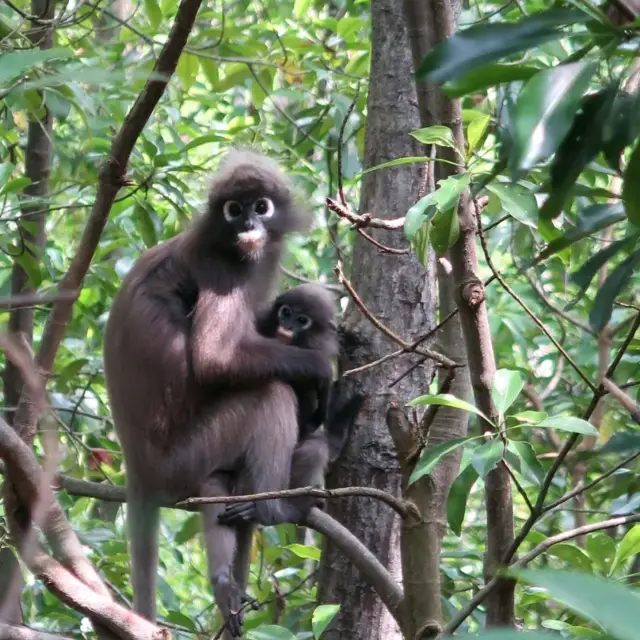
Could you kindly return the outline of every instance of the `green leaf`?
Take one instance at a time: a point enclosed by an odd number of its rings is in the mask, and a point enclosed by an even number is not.
[[[18,76],[24,75],[27,69],[47,61],[55,59],[61,59],[73,57],[74,54],[72,50],[67,48],[56,48],[52,49],[29,49],[3,52],[1,56],[0,75],[0,84]]]
[[[296,636],[292,632],[285,628],[278,625],[261,625],[259,628],[247,630],[246,634],[247,640],[296,640]]]
[[[322,634],[334,618],[340,609],[340,605],[336,604],[330,604],[328,605],[320,605],[315,608],[312,617],[312,627],[314,638],[316,639],[320,638]]]
[[[500,415],[503,417],[507,410],[513,403],[524,387],[525,381],[520,372],[506,369],[498,369],[495,374],[492,386],[492,398],[497,409]]]
[[[144,0],[145,13],[146,13],[150,25],[154,31],[158,29],[163,19],[162,11],[157,1],[158,0]]]
[[[534,450],[531,444],[525,441],[508,440],[507,449],[520,459],[523,470],[528,470],[533,480],[540,486],[545,478],[545,471],[538,459]]]
[[[420,164],[425,165],[430,159],[425,156],[409,156],[405,157],[399,158],[373,166],[362,171],[361,175],[376,171],[383,169],[406,165],[407,164]],[[459,166],[461,165],[443,158],[435,158],[435,162],[445,163],[454,166]]]
[[[446,81],[441,90],[448,96],[454,98],[470,94],[482,92],[488,88],[501,84],[517,81],[525,81],[541,70],[540,68],[521,64],[505,64],[491,63],[451,81]]]
[[[466,75],[482,66],[513,54],[527,50],[563,36],[560,26],[586,21],[588,18],[584,13],[564,10],[551,10],[529,16],[518,22],[484,23],[462,30],[435,46],[423,60],[416,71],[417,78],[429,84],[440,84]]]
[[[625,288],[640,265],[640,249],[638,249],[614,269],[609,275],[596,294],[589,317],[589,322],[592,328],[596,331],[600,331],[608,322],[611,316],[613,305],[618,296]]]
[[[613,204],[597,204],[589,206],[582,211],[575,227],[566,232],[566,233],[550,242],[535,258],[531,264],[534,265],[598,231],[618,222],[625,219],[625,213],[621,204],[617,203]]]
[[[585,420],[579,418],[567,416],[552,416],[534,426],[542,428],[548,428],[597,437],[599,434],[598,430],[590,423]]]
[[[192,514],[184,521],[180,529],[176,534],[174,539],[174,543],[180,545],[184,544],[198,535],[201,530],[201,526],[199,514]]]
[[[298,19],[305,17],[308,11],[313,4],[313,0],[295,0],[293,9],[294,17]]]
[[[481,417],[493,426],[495,426],[486,416],[473,405],[450,394],[440,394],[436,395],[423,395],[413,399],[407,403],[407,406],[425,405],[434,405],[445,406],[462,410],[473,413]]]
[[[199,59],[194,55],[183,52],[180,56],[176,70],[176,73],[184,91],[188,92],[195,82],[199,68]]]
[[[590,534],[586,538],[586,551],[595,566],[604,574],[608,574],[614,560],[616,552],[615,542],[610,536],[603,532],[595,532]]]
[[[597,624],[618,640],[637,640],[640,623],[640,600],[635,592],[620,584],[611,582],[590,573],[546,570],[519,570],[514,573],[522,580],[548,591],[551,598],[563,603],[577,614]]]
[[[576,62],[541,71],[531,78],[520,93],[514,114],[514,149],[509,160],[510,169],[514,175],[527,170],[554,153],[570,129],[581,99],[596,68],[595,63]]]
[[[460,536],[468,499],[470,493],[473,486],[479,477],[477,472],[473,465],[469,464],[460,473],[452,485],[447,500],[447,518],[449,526],[456,535]]]
[[[549,196],[540,209],[541,218],[551,219],[557,216],[561,212],[569,192],[576,182],[583,169],[597,154],[601,145],[604,125],[609,116],[618,88],[617,83],[613,83],[601,91],[587,96],[582,102],[582,110],[574,119],[573,125],[555,154],[550,167]]]
[[[505,212],[520,222],[532,228],[537,228],[538,210],[538,206],[535,196],[525,187],[516,183],[493,182],[487,185],[486,189],[498,197]]]
[[[613,563],[612,563],[609,575],[613,575],[616,571],[626,560],[640,552],[640,525],[635,525],[628,531],[618,545]]]
[[[630,157],[624,173],[624,178],[622,192],[622,198],[629,221],[640,228],[640,143],[635,148]]]
[[[517,414],[513,414],[511,417],[520,422],[525,422],[534,425],[542,421],[548,417],[548,413],[541,411],[537,411],[527,410]]]
[[[405,217],[404,230],[405,236],[410,242],[414,240],[416,234],[423,224],[430,220],[436,211],[432,192],[423,197],[408,210]]]
[[[219,64],[217,61],[201,57],[199,59],[199,65],[208,81],[213,89],[217,87],[219,80]]]
[[[183,147],[176,155],[180,155],[193,149],[203,145],[212,143],[217,142],[225,142],[225,137],[218,133],[207,133],[192,140]]]
[[[592,570],[592,564],[588,554],[575,544],[563,543],[559,543],[550,547],[546,552],[550,556],[559,558],[565,563],[568,568],[584,571],[588,571]]]
[[[174,625],[178,625],[197,633],[198,627],[190,617],[178,611],[170,610],[164,618],[166,622]]]
[[[286,549],[290,551],[300,558],[306,559],[310,559],[314,560],[319,561],[321,556],[321,550],[315,547],[297,543],[293,543],[284,547]]]
[[[32,286],[37,288],[42,283],[41,265],[42,267],[41,261],[36,259],[29,251],[24,251],[14,259],[21,266],[28,276],[29,282]]]
[[[580,287],[582,294],[586,290],[589,285],[602,266],[610,260],[627,246],[639,238],[640,235],[636,234],[611,243],[612,244],[598,252],[591,258],[583,264],[581,268],[570,276],[571,281]],[[578,301],[574,299],[572,305]]]
[[[435,251],[440,255],[445,254],[449,248],[457,242],[460,233],[459,220],[457,213],[457,202],[450,209],[443,211],[438,211],[432,220],[431,243]]]
[[[0,195],[21,191],[32,183],[31,179],[27,177],[19,177],[4,184],[4,186],[0,187]]]
[[[457,145],[450,128],[443,125],[434,125],[429,127],[415,130],[410,132],[411,136],[420,142],[428,145],[432,144],[434,145],[452,148],[458,151]]]
[[[0,164],[0,185],[5,186],[9,179],[15,167],[12,163],[5,162],[5,163]]]
[[[478,148],[484,136],[491,118],[490,114],[484,114],[480,117],[476,118],[469,123],[467,130],[468,150],[470,155],[476,148]]]
[[[61,384],[66,382],[70,382],[78,373],[89,361],[87,358],[80,358],[72,361],[68,364],[60,371],[56,377],[56,383]]]
[[[421,264],[424,268],[428,268],[428,262],[429,252],[428,252],[431,233],[430,224],[425,224],[419,228],[412,243],[412,246]]]
[[[158,241],[158,238],[154,223],[153,218],[156,215],[151,206],[146,200],[137,200],[135,208],[134,217],[139,232],[144,242],[146,247],[151,247],[156,245]]]
[[[410,485],[414,483],[423,476],[429,474],[443,457],[466,443],[470,442],[473,438],[460,438],[441,443],[433,447],[425,447],[422,452],[419,460],[410,476],[408,483]]]
[[[493,470],[502,459],[505,451],[505,446],[503,441],[499,437],[483,444],[475,450],[474,454],[471,460],[471,464],[481,478],[485,478],[489,472]]]
[[[484,631],[473,635],[473,640],[561,640],[557,634],[551,634],[541,631],[506,629],[493,629],[488,631]]]
[[[635,95],[624,93],[616,96],[611,113],[604,127],[602,146],[603,155],[608,165],[616,171],[620,173],[621,156],[626,146],[632,144],[640,131],[640,120],[636,111],[640,105],[638,99],[640,92],[636,91]]]

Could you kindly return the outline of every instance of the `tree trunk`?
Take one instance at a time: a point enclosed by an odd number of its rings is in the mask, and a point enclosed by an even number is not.
[[[425,149],[407,134],[419,126],[415,88],[412,79],[412,61],[400,3],[395,0],[372,0],[372,49],[364,166],[369,167],[400,157],[420,155]],[[431,363],[414,371],[392,389],[388,388],[389,383],[415,361],[415,357],[405,356],[389,360],[356,376],[347,376],[342,383],[347,392],[356,388],[368,395],[346,452],[327,479],[327,487],[354,485],[376,487],[399,495],[401,483],[398,460],[386,424],[386,415],[393,392],[405,402],[425,391],[431,378]],[[433,324],[435,305],[435,281],[433,270],[425,270],[414,256],[384,253],[360,236],[356,242],[350,273],[351,282],[370,311],[392,330],[410,340],[423,335]],[[343,639],[389,640],[400,635],[397,626],[373,591],[349,562],[329,544],[325,544],[320,570],[319,601],[327,603],[341,603],[341,611],[323,636],[330,640]],[[329,513],[346,526],[373,551],[397,578],[401,579],[400,521],[388,507],[375,500],[354,498],[330,502]],[[406,165],[369,173],[363,179],[360,210],[381,217],[403,216],[419,195],[422,166]],[[350,303],[345,316],[344,370],[369,363],[396,348]],[[402,232],[367,231],[378,240],[391,247],[407,247]]]

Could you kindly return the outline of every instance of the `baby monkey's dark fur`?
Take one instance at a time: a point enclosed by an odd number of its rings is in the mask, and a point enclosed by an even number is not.
[[[317,428],[319,398],[317,389],[304,381],[292,383],[298,399],[298,414],[299,442],[294,452],[291,471],[290,488],[309,486],[324,486],[324,479],[327,467],[339,457],[349,436],[350,430],[364,401],[364,395],[355,394],[345,401],[340,402],[337,395],[337,385],[333,386],[328,413],[322,429]],[[328,358],[338,357],[339,346],[333,298],[326,288],[312,284],[304,284],[285,292],[278,297],[269,311],[258,322],[258,330],[267,337],[275,337],[286,343],[305,349],[319,351]],[[240,503],[227,507],[220,520],[237,526],[239,531],[234,566],[234,576],[237,584],[246,589],[250,561],[251,543],[257,503]]]
[[[188,230],[146,252],[132,267],[115,298],[105,332],[104,358],[107,387],[115,426],[123,451],[127,474],[127,496],[135,610],[155,622],[159,504],[195,496],[227,496],[235,486],[247,493],[286,489],[290,485],[291,461],[298,439],[297,399],[290,385],[302,383],[316,389],[321,402],[331,384],[332,370],[328,358],[319,351],[304,350],[258,333],[255,314],[267,307],[287,233],[306,225],[295,203],[291,185],[275,164],[263,156],[247,152],[232,152],[213,181],[205,212]],[[203,511],[209,572],[217,603],[234,636],[241,634],[243,593],[231,576],[236,530],[217,521],[225,506],[205,505]],[[272,499],[255,505],[255,520],[264,525],[303,521],[310,504]]]

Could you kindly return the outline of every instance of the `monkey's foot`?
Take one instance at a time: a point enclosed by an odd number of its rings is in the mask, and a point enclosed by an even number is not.
[[[223,512],[218,517],[218,521],[222,524],[232,526],[245,523],[248,523],[256,520],[257,512],[255,502],[248,502],[246,503],[238,503],[227,506]]]
[[[257,601],[239,588],[234,583],[219,581],[214,586],[215,598],[220,607],[222,613],[228,630],[232,637],[242,637],[243,633],[244,615],[246,609],[245,605],[249,604],[251,609],[255,610],[259,609],[259,605]]]

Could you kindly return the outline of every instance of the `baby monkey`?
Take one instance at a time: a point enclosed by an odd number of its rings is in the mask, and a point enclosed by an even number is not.
[[[290,488],[309,486],[323,486],[325,474],[329,465],[338,458],[347,441],[350,429],[364,401],[364,395],[355,394],[345,401],[338,402],[336,383],[327,402],[320,402],[318,389],[304,381],[290,383],[298,399],[298,442],[292,458]],[[257,329],[263,336],[275,338],[288,345],[319,351],[326,358],[335,360],[339,352],[339,341],[332,295],[323,286],[312,284],[303,284],[287,291],[278,296],[269,310],[257,320]],[[219,519],[224,524],[233,525],[255,520],[255,503],[239,503],[227,507]],[[314,499],[313,504],[322,505],[322,501]],[[328,406],[327,415],[322,410],[322,406]]]

